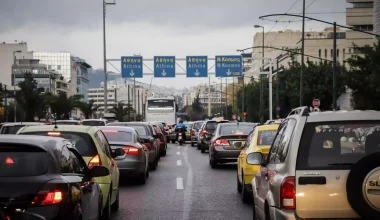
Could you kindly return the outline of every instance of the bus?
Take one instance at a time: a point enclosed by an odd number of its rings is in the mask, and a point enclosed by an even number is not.
[[[176,124],[176,105],[174,97],[162,98],[154,98],[150,97],[152,98],[147,98],[145,110],[145,120],[146,122],[153,121],[162,121],[166,123],[167,125],[171,125]]]
[[[104,113],[103,118],[101,119],[105,119],[109,122],[107,123],[114,122],[118,122],[116,119],[116,115],[113,113]]]

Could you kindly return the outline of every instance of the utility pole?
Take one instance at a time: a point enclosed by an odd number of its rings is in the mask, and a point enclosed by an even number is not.
[[[232,86],[232,100],[233,102],[232,106],[232,110],[235,114],[235,101],[234,86],[234,81],[235,77],[232,77],[233,81]]]
[[[302,40],[301,57],[301,65],[300,82],[300,101],[299,99],[300,106],[303,106],[303,81],[304,63],[305,39],[305,10],[306,12],[305,5],[305,0],[303,0],[303,5],[302,28]]]
[[[277,110],[277,106],[278,108],[280,104],[279,103],[279,88],[280,84],[279,79],[279,60],[277,57],[276,73],[276,79],[277,77],[276,82],[276,108]],[[277,118],[279,118],[279,111],[277,111]]]
[[[334,24],[334,29],[333,46],[333,110],[337,110],[337,100],[336,87],[336,83],[337,65],[337,26],[335,21]]]
[[[244,116],[245,108],[245,96],[244,91],[245,93],[244,88],[245,88],[244,79],[244,74],[242,74],[242,118],[246,117]]]
[[[220,79],[221,84],[220,82],[220,110],[218,110],[222,113],[223,111],[222,110],[223,107],[222,105],[223,95],[223,91],[222,93],[223,90],[222,77]],[[221,116],[225,116],[222,114],[221,114]]]
[[[7,89],[7,85],[4,85],[4,91],[5,89],[4,97],[5,95],[4,102],[4,107],[5,121],[8,122],[8,118],[9,112],[7,98],[8,94]]]
[[[210,118],[211,114],[211,90],[210,75],[208,78],[208,115]]]
[[[107,113],[108,101],[108,95],[107,84],[108,80],[107,71],[106,50],[106,31],[105,27],[106,11],[106,5],[113,5],[117,4],[115,2],[111,3],[108,3],[104,0],[103,1],[103,45],[104,71],[104,113]]]
[[[136,82],[134,77],[133,95],[133,99],[134,111],[134,121],[136,121],[136,111],[137,113],[136,108]]]
[[[127,85],[128,89],[128,121],[130,121],[130,112],[131,108],[130,103],[130,85]]]
[[[226,118],[224,119],[228,119],[228,89],[227,76],[226,78],[226,94],[225,92],[226,99],[225,104],[226,102],[226,112],[225,115],[226,113]]]

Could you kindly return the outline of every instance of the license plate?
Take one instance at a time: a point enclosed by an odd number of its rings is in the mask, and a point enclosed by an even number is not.
[[[178,139],[181,140],[182,140],[182,136],[179,136]]]
[[[230,145],[234,146],[236,148],[241,148],[245,143],[245,141],[230,141]]]

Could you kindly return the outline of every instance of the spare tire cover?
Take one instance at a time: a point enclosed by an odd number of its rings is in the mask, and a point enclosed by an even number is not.
[[[346,189],[348,201],[351,206],[361,217],[373,219],[380,219],[380,153],[375,153],[367,156],[358,161],[352,168],[348,176],[346,185]]]

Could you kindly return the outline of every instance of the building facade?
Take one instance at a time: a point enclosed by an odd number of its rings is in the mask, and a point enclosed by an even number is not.
[[[373,28],[374,20],[374,5],[373,0],[347,0],[347,4],[348,3],[352,4],[352,7],[346,9],[346,25],[365,31],[372,32],[374,27]],[[360,47],[367,45],[372,45],[373,41],[373,36],[363,33],[350,30],[347,30],[347,44],[353,45],[354,44]]]
[[[90,88],[87,90],[88,98],[89,101],[92,100],[94,101],[94,106],[100,106],[97,111],[97,113],[104,113],[104,90],[103,86],[99,88]],[[116,89],[114,88],[107,88],[107,93],[108,91],[107,97],[108,95],[107,104],[107,109],[108,111],[112,109],[114,105],[118,104],[117,103],[116,98],[117,98]]]
[[[374,0],[374,6],[373,10],[374,18],[374,33],[377,33],[375,34],[380,35],[380,0]]]

